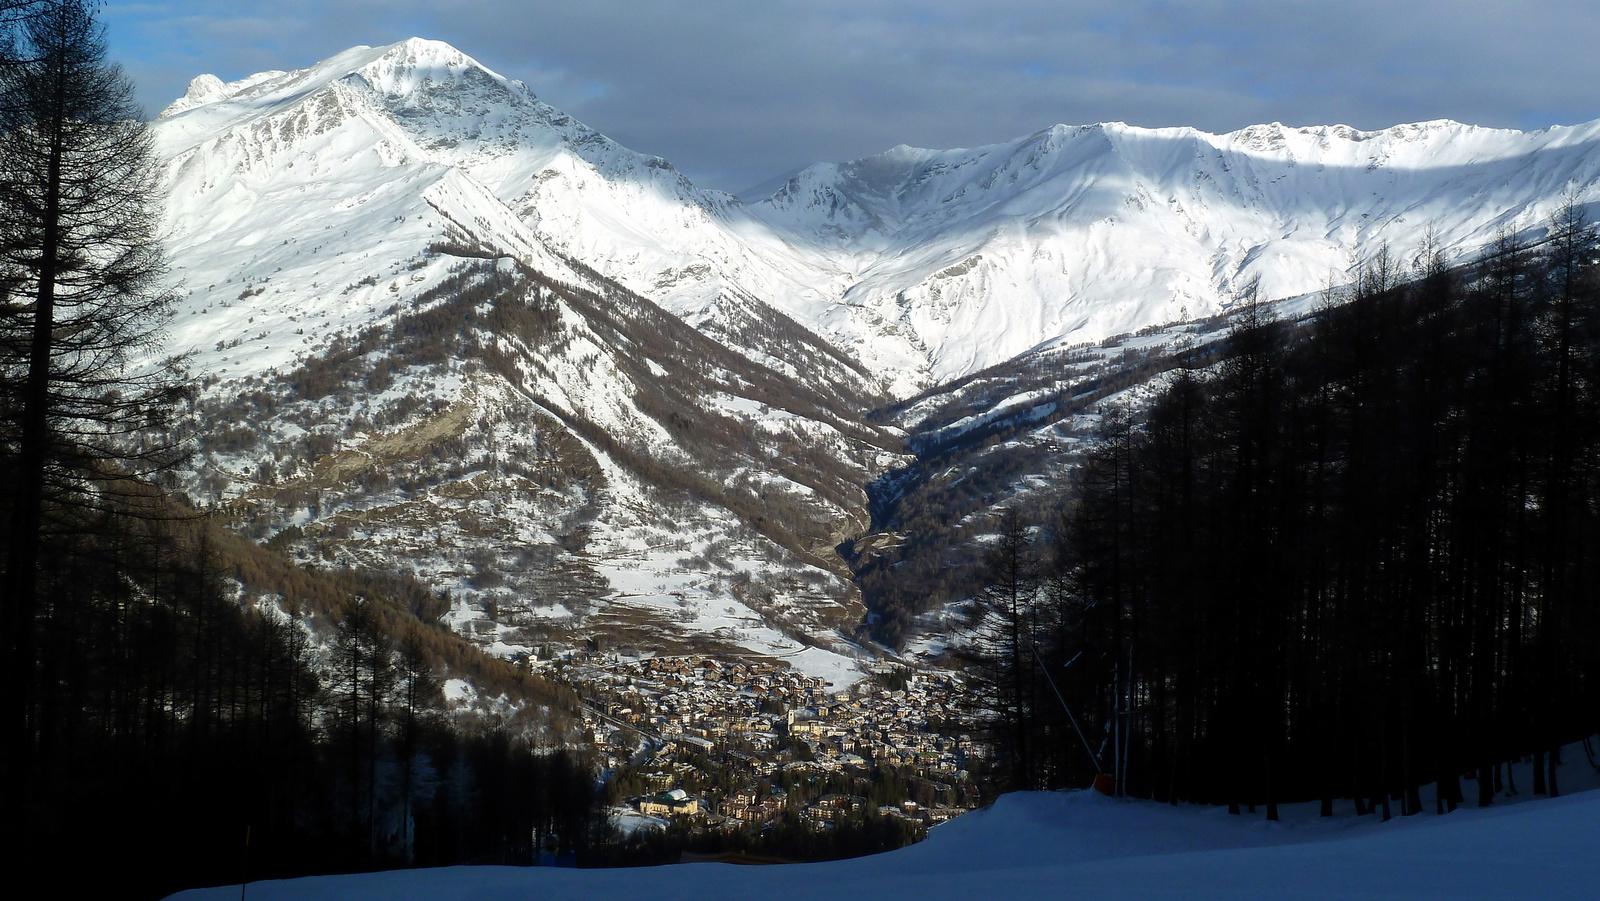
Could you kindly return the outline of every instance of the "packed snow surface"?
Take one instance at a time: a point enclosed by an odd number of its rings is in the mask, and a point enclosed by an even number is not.
[[[248,894],[257,901],[436,901],[540,898],[544,901],[589,901],[596,898],[714,899],[862,899],[915,898],[921,901],[1084,897],[1100,899],[1389,899],[1455,901],[1592,897],[1600,879],[1600,792],[1589,791],[1552,800],[1390,820],[1342,816],[1320,821],[1309,807],[1290,807],[1279,824],[1211,809],[1114,800],[1086,792],[1005,795],[992,807],[936,827],[924,843],[886,854],[829,863],[757,867],[709,863],[638,869],[588,870],[488,867],[423,870],[253,883]],[[181,893],[183,901],[236,897],[236,886]]]

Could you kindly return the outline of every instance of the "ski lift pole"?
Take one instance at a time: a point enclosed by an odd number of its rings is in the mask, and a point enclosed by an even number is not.
[[[248,882],[248,875],[250,836],[251,827],[247,822],[245,834],[243,853],[243,860],[241,870],[241,901],[245,901]]]
[[[1106,775],[1096,755],[1090,746],[1076,719],[1050,675],[1047,667],[1037,651],[1037,647],[1033,645],[1031,649],[1034,656],[1052,689],[1078,736],[1097,771],[1096,788],[1100,788],[1100,778]]]

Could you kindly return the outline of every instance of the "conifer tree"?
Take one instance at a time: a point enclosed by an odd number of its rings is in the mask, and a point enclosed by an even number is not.
[[[1016,510],[1008,510],[1002,517],[999,534],[987,557],[987,579],[973,610],[976,632],[972,643],[964,652],[968,685],[972,699],[993,740],[1002,778],[1012,788],[1027,788],[1033,773],[1030,742],[1036,630],[1034,615],[1037,569],[1026,525]]]
[[[106,59],[106,38],[90,4],[81,0],[44,0],[3,7],[0,78],[0,413],[5,416],[0,455],[12,476],[7,483],[4,577],[0,584],[0,645],[8,664],[1,750],[9,760],[24,757],[35,695],[35,638],[40,547],[54,508],[96,506],[104,499],[104,485],[90,490],[89,481],[115,467],[124,472],[167,461],[170,443],[157,437],[175,388],[168,369],[144,358],[155,349],[160,319],[172,299],[163,286],[163,258],[156,232],[156,172],[151,147],[127,77]]]

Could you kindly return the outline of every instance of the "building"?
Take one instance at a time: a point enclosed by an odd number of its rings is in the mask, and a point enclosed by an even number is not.
[[[674,789],[640,799],[637,806],[641,813],[650,816],[658,816],[671,818],[697,815],[700,811],[699,799],[690,796],[682,789]]]

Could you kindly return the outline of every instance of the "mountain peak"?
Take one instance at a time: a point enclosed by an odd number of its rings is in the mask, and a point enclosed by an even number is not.
[[[280,70],[268,70],[237,81],[224,83],[218,76],[208,73],[199,75],[191,80],[184,95],[166,107],[156,118],[166,118],[196,108],[229,99],[247,89],[263,82],[281,77],[287,74]]]
[[[488,69],[465,53],[445,42],[417,37],[412,38],[374,49],[374,59],[362,68],[375,65],[386,65],[418,70],[460,70],[466,68]]]
[[[725,296],[759,297],[849,348],[898,385],[960,375],[1050,339],[1090,340],[1185,315],[1222,309],[1237,279],[1261,274],[1265,290],[1284,297],[1313,290],[1370,246],[1415,244],[1421,223],[1434,219],[1452,252],[1471,252],[1504,227],[1527,227],[1549,214],[1549,184],[1575,184],[1600,197],[1600,122],[1530,134],[1436,120],[1366,132],[1343,125],[1300,127],[1271,121],[1219,135],[1188,127],[1148,127],[1115,122],[1053,126],[1001,143],[956,150],[899,145],[860,159],[816,164],[747,192],[748,208],[702,192],[662,159],[626,149],[442,41],[412,38],[381,47],[356,47],[294,73],[266,73],[229,84],[203,75],[168,114],[192,110],[160,128],[162,151],[175,158],[228,130],[271,120],[271,127],[237,133],[255,151],[227,164],[268,177],[289,171],[288,153],[316,156],[314,171],[298,166],[281,190],[300,191],[305,174],[348,164],[351,175],[324,181],[327,189],[376,177],[370,161],[423,163],[471,185],[474,218],[502,222],[516,247],[544,245],[572,258],[603,261],[603,273],[701,323]],[[214,193],[216,180],[196,162],[195,197]],[[348,121],[353,131],[339,143],[323,138]],[[237,198],[260,197],[263,186],[239,184]],[[981,254],[986,265],[958,268]],[[315,137],[301,146],[284,137]],[[1534,154],[1551,162],[1530,168]]]
[[[196,103],[206,103],[226,96],[226,85],[216,75],[206,73],[197,76],[190,81],[183,99]]]
[[[358,76],[379,93],[401,97],[421,89],[452,85],[464,77],[472,81],[492,81],[509,86],[513,83],[451,45],[440,41],[415,37],[380,47],[357,45],[309,67],[288,72],[270,69],[227,84],[213,74],[203,74],[192,80],[184,96],[168,106],[157,118],[168,118],[198,108],[238,98],[264,99],[279,95],[286,97],[303,96],[351,76]]]
[[[444,41],[413,36],[382,48],[391,53],[402,52],[417,58],[466,58],[466,54]]]
[[[880,158],[893,161],[919,161],[935,151],[902,143],[893,147],[879,155]]]
[[[378,92],[394,96],[403,96],[422,90],[456,85],[464,78],[470,81],[490,80],[508,86],[509,81],[451,45],[443,42],[414,37],[397,43],[373,49],[362,59],[358,58],[348,73],[361,76]]]

